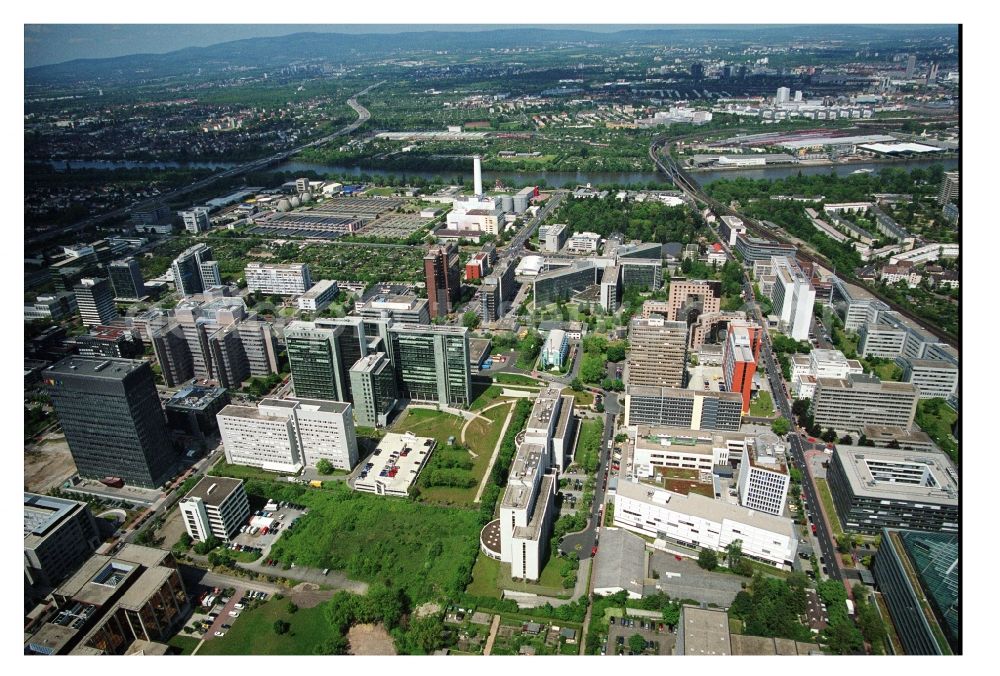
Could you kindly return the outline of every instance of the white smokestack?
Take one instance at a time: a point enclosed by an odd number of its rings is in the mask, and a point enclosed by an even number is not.
[[[475,154],[474,158],[474,195],[479,196],[483,195],[481,164],[481,157]]]

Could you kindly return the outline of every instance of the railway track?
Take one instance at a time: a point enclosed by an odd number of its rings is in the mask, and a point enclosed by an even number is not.
[[[764,225],[761,221],[746,216],[708,195],[694,179],[676,163],[670,155],[661,151],[671,140],[664,137],[657,137],[650,146],[649,155],[657,169],[667,175],[676,186],[697,202],[704,204],[720,215],[731,215],[740,218],[751,232],[781,243],[790,244],[798,248],[797,257],[830,269],[834,267],[827,259],[801,247],[797,241],[789,237],[784,231]],[[952,333],[934,325],[928,325],[925,319],[917,316],[907,309],[861,281],[850,271],[840,271],[837,276],[841,279],[862,288],[902,315],[924,328],[944,342],[956,348],[958,347],[958,337]]]

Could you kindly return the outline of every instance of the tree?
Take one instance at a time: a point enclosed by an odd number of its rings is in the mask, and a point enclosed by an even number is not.
[[[646,640],[641,634],[635,632],[628,640],[629,648],[633,654],[642,654],[645,648]]]
[[[469,310],[463,314],[462,323],[463,321],[463,326],[471,330],[479,326],[480,322],[480,317],[475,311]]]
[[[824,441],[830,443],[834,442],[837,438],[836,432],[831,428],[829,428],[822,434],[821,439]]]
[[[663,609],[663,615],[662,615],[664,623],[671,627],[675,626],[679,623],[680,615],[680,605],[676,603],[671,603]]]
[[[331,463],[327,459],[323,458],[318,461],[316,466],[317,472],[321,475],[328,476],[334,473],[335,469]]]
[[[190,535],[185,531],[180,537],[177,543],[178,547],[186,550],[191,547],[192,539]]]
[[[699,551],[698,564],[701,568],[711,571],[716,569],[718,565],[718,558],[717,554],[713,549],[703,548]]]
[[[287,621],[281,620],[279,619],[274,622],[273,627],[274,632],[279,635],[282,635],[288,632],[290,625]]]
[[[286,611],[290,614],[294,614],[298,611],[299,607],[293,602],[289,601],[286,607]]]
[[[791,425],[787,419],[783,417],[779,417],[772,422],[771,428],[774,433],[780,436],[784,436],[790,431]]]
[[[582,391],[584,386],[582,382],[579,377],[575,377],[571,382],[570,386],[572,390],[577,391]]]
[[[853,439],[849,433],[839,439],[839,443],[843,445],[853,445]]]
[[[737,539],[726,546],[726,554],[727,564],[730,569],[735,569],[737,565],[742,559],[743,555],[742,548],[742,539]]]

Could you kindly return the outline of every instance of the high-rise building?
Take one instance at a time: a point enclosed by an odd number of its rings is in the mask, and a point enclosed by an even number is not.
[[[82,321],[84,325],[90,327],[110,324],[118,315],[114,300],[114,293],[108,280],[103,278],[83,278],[73,289]]]
[[[266,294],[287,295],[303,295],[313,286],[308,265],[300,263],[278,264],[268,264],[256,262],[250,262],[245,268],[245,277],[247,284],[247,289],[252,293],[258,292]]]
[[[949,171],[944,173],[941,187],[938,198],[938,204],[943,205],[955,201],[960,197],[960,171]]]
[[[213,536],[222,541],[228,541],[235,537],[250,515],[249,504],[242,480],[222,477],[206,476],[199,481],[178,504],[187,533],[193,540],[203,541]]]
[[[704,66],[701,62],[696,62],[691,65],[690,70],[692,79],[696,80],[700,80],[704,78]]]
[[[783,104],[788,102],[790,97],[790,89],[787,87],[778,87],[775,100],[776,104]]]
[[[738,393],[728,392],[701,391],[689,389],[636,386],[628,385],[625,391],[625,426],[641,425],[678,427],[699,430],[737,431],[740,427],[742,412],[742,396]]]
[[[338,335],[344,330],[340,327],[322,328],[312,323],[296,321],[289,324],[285,330],[285,340],[291,373],[293,389],[297,397],[343,401],[349,401],[349,385],[342,380],[342,364],[344,360],[339,356]]]
[[[759,354],[762,333],[760,327],[749,322],[730,322],[727,328],[727,335],[723,350],[723,374],[727,392],[738,392],[742,396],[744,414],[749,411],[753,381]]]
[[[838,431],[859,433],[866,424],[909,428],[914,420],[920,390],[911,383],[883,382],[875,376],[852,374],[845,379],[818,378],[811,408],[815,424]]]
[[[134,225],[153,225],[167,223],[171,220],[171,211],[166,205],[160,204],[156,204],[136,208],[131,211],[131,220]]]
[[[351,389],[355,408],[354,413],[358,425],[368,427],[385,427],[398,401],[394,369],[385,353],[378,352],[367,355],[356,362],[350,369]]]
[[[132,256],[110,263],[107,268],[110,281],[116,298],[132,300],[143,298],[146,294],[139,264]]]
[[[104,357],[132,359],[141,357],[144,352],[144,347],[137,331],[116,326],[94,326],[89,333],[75,338],[77,352],[79,355],[98,358]]]
[[[797,102],[802,102],[803,98],[803,94],[801,90],[796,90],[794,96],[794,101]]]
[[[364,318],[390,318],[398,322],[424,324],[430,324],[429,303],[427,299],[420,298],[410,294],[393,294],[377,293],[356,304],[356,311]]]
[[[210,227],[209,212],[209,207],[197,206],[187,210],[177,212],[182,220],[186,230],[194,234],[207,231]]]
[[[484,322],[496,321],[506,312],[508,303],[516,296],[518,285],[515,278],[516,266],[510,259],[504,259],[496,267],[491,275],[483,279],[483,283],[480,287],[480,295],[482,307],[482,317]]]
[[[185,250],[174,260],[171,267],[176,290],[181,295],[186,297],[201,293],[208,289],[221,284],[221,277],[217,263],[214,262],[211,248],[202,242]]]
[[[158,487],[171,477],[176,459],[149,364],[144,361],[69,357],[46,369],[43,376],[79,474],[87,478],[120,477],[128,483],[146,487]]]
[[[683,386],[686,366],[687,324],[681,321],[668,321],[658,316],[653,316],[646,319],[634,318],[630,321],[629,338],[629,345],[624,372],[624,382],[629,385],[678,388]]]
[[[344,402],[310,399],[263,399],[256,408],[231,405],[225,407],[217,416],[228,463],[259,467],[269,471],[296,473],[306,466],[315,467],[320,460],[327,460],[337,469],[351,470],[358,462],[358,451],[351,405]]]
[[[421,401],[433,401],[445,406],[467,406],[471,401],[471,370],[469,362],[469,350],[468,329],[464,327],[408,324],[393,323],[389,329],[400,397]]]
[[[461,283],[460,285],[461,272],[459,260],[459,250],[456,244],[450,243],[432,246],[424,258],[424,267],[427,295],[430,305],[430,316],[435,317],[443,317],[453,311],[453,304],[460,299]]]
[[[757,436],[753,444],[744,445],[737,484],[741,506],[779,516],[784,513],[790,479],[784,453],[784,446],[776,436],[769,432]]]
[[[716,313],[720,311],[722,294],[721,281],[689,280],[681,278],[675,278],[670,280],[668,300],[665,309],[667,319],[673,321],[682,321],[690,324],[694,317],[701,314]],[[660,312],[655,304],[651,304],[649,312]],[[644,304],[644,316],[647,316],[646,304]]]
[[[905,72],[905,76],[909,78],[913,77],[915,73],[916,63],[916,55],[911,53],[908,57]]]
[[[194,377],[194,365],[191,352],[181,325],[173,319],[167,325],[152,329],[151,340],[155,357],[160,367],[162,376],[166,385],[171,388]]]
[[[54,497],[25,492],[23,496],[24,514],[24,568],[26,587],[31,586],[40,589],[56,587],[72,574],[100,545],[102,539],[93,516],[86,503]]]
[[[779,318],[784,332],[796,340],[807,340],[813,316],[813,309],[816,293],[809,281],[792,259],[781,257],[772,257],[772,268],[775,280],[771,298],[775,313]]]

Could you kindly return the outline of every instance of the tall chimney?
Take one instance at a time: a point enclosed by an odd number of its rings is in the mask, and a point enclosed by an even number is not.
[[[474,195],[479,196],[483,195],[481,164],[481,157],[475,154],[474,158]]]

